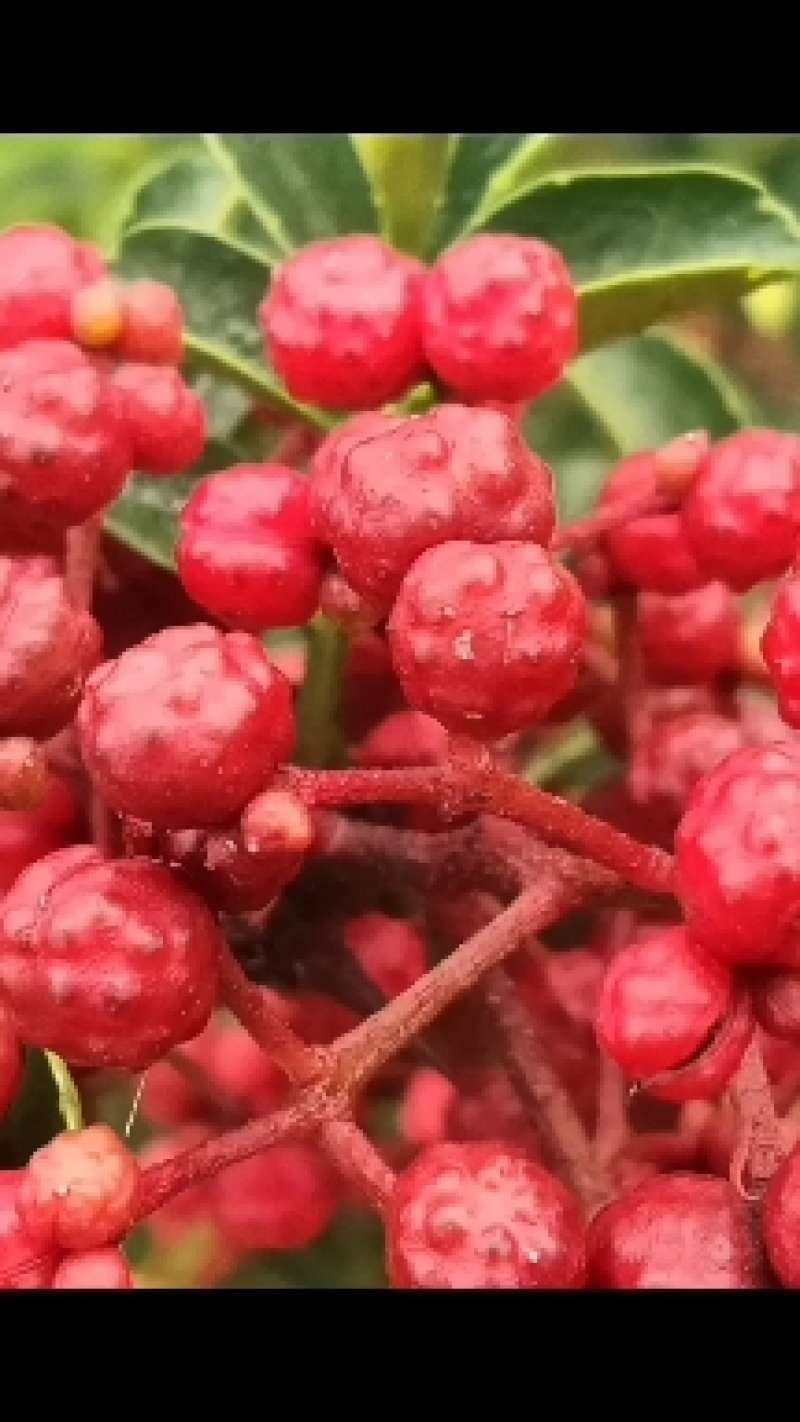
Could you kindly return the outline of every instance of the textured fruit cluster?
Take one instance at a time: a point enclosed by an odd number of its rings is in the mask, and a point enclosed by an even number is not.
[[[132,471],[163,479],[192,469],[206,448],[207,411],[182,374],[184,311],[168,286],[111,277],[100,254],[56,230],[23,227],[0,237],[0,1289],[126,1289],[165,1281],[220,1286],[253,1256],[305,1253],[364,1207],[382,1216],[387,1279],[398,1289],[800,1289],[800,570],[800,437],[748,429],[716,442],[696,431],[619,462],[581,523],[558,528],[554,473],[524,438],[525,409],[559,380],[578,349],[578,294],[561,256],[539,240],[489,234],[459,242],[429,268],[362,234],[308,245],[277,270],[258,313],[268,359],[292,398],[296,426],[274,454],[197,479],[181,513],[173,577],[123,559],[99,526]],[[4,1142],[24,1111],[36,1060],[70,1071],[83,1119],[6,1165]],[[577,727],[613,768],[588,788],[568,776],[551,795],[542,786],[567,764]],[[103,1118],[108,1081],[131,1100],[139,1139],[132,1147]],[[142,1223],[163,1269],[131,1270],[125,1242]],[[303,403],[344,417],[319,436]],[[424,380],[430,388],[413,416],[402,401]]]

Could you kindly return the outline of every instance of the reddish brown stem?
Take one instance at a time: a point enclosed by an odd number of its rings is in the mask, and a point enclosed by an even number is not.
[[[67,587],[76,605],[88,611],[92,604],[95,577],[103,531],[103,515],[98,515],[81,525],[69,530],[67,535],[65,572]]]
[[[319,1080],[324,1070],[325,1056],[318,1050],[303,1043],[287,1025],[267,993],[249,980],[227,946],[220,956],[220,979],[223,999],[229,1009],[266,1053],[294,1084],[302,1085]]]
[[[740,1137],[734,1152],[730,1168],[730,1180],[742,1195],[755,1201],[759,1200],[786,1153],[785,1142],[759,1044],[754,1041],[747,1050],[731,1087],[731,1095],[740,1119]]]

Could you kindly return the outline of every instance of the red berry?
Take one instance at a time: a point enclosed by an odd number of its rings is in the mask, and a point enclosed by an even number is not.
[[[205,406],[172,366],[130,363],[121,365],[114,373],[113,384],[119,395],[135,468],[150,475],[167,477],[181,473],[197,462],[204,450],[208,432],[208,419]]]
[[[78,807],[73,794],[66,782],[52,776],[44,801],[37,809],[28,812],[14,811],[0,812],[0,897],[7,892],[23,870],[54,850],[68,846],[79,836]]]
[[[426,974],[429,968],[426,943],[410,923],[378,913],[370,913],[349,920],[344,929],[344,938],[347,946],[366,974],[378,987],[387,999],[397,996]]]
[[[22,1082],[24,1067],[23,1053],[12,1016],[8,1008],[0,1001],[0,1121],[5,1116],[13,1103]]]
[[[450,541],[424,554],[413,566],[402,586],[389,622],[389,639],[396,672],[411,705],[435,717],[450,730],[481,739],[496,739],[535,724],[576,683],[586,630],[585,599],[572,576],[534,543],[498,543],[492,546]]]
[[[291,257],[278,272],[258,313],[270,361],[294,398],[335,410],[359,410],[397,400],[421,377],[423,369],[418,306],[422,266],[371,235],[351,235],[308,245]]]
[[[128,1232],[133,1222],[136,1197],[139,1189],[140,1171],[136,1160],[108,1126],[96,1124],[81,1130],[63,1133],[35,1152],[29,1162],[17,1194],[16,1204],[17,1212],[29,1237],[44,1248],[68,1252],[79,1252],[96,1249],[116,1241]]]
[[[217,959],[222,946],[216,923],[206,907],[161,867],[143,859],[109,861],[89,846],[56,851],[24,872],[0,905],[0,984],[23,1042],[57,1052],[74,1065],[142,1070],[174,1046],[194,1036],[204,1026],[213,1008],[217,986]]]
[[[598,1041],[603,1051],[634,1079],[642,1080],[685,1064],[717,1034],[732,1007],[733,979],[727,967],[701,956],[682,927],[659,929],[642,935],[615,956],[607,970],[600,992],[596,1021]]]
[[[763,1223],[764,1239],[770,1264],[785,1289],[800,1289],[800,1146],[795,1146],[771,1179],[763,1201]]]
[[[423,713],[412,710],[403,710],[386,717],[367,735],[353,753],[353,759],[361,766],[379,768],[396,768],[439,764],[445,760],[448,752],[449,737],[441,723]]]
[[[578,351],[578,297],[562,255],[542,241],[510,235],[481,235],[463,242],[441,256],[422,284],[422,338],[427,361],[445,384],[467,400],[527,401],[552,386]]]
[[[325,1232],[339,1204],[339,1188],[322,1156],[310,1147],[302,1145],[279,1145],[231,1167],[218,1175],[214,1189],[214,1217],[225,1238],[235,1249],[249,1252],[258,1250],[291,1251],[306,1248]]]
[[[179,575],[188,595],[200,606],[231,627],[252,632],[305,624],[317,610],[323,569],[322,552],[311,531],[309,484],[297,471],[275,464],[236,466],[198,485],[184,508],[176,557]]]
[[[748,740],[745,728],[736,721],[717,714],[700,712],[680,715],[657,723],[634,744],[628,768],[628,788],[634,802],[647,806],[675,827],[697,782],[735,752],[744,748]]]
[[[492,1143],[460,1144],[444,1143],[427,1148],[399,1178],[386,1217],[388,1270],[393,1285],[400,1288],[498,1289],[577,1289],[583,1286],[585,1273],[584,1231],[579,1209],[562,1185],[519,1151]]]
[[[131,449],[123,405],[112,383],[79,348],[65,341],[36,340],[0,353],[0,490],[31,509],[33,517],[47,519],[54,527],[63,528],[86,521],[116,499],[131,468]]]
[[[71,720],[80,699],[85,679],[101,659],[103,644],[102,631],[89,613],[74,606],[56,562],[46,557],[9,559],[0,557],[0,736],[30,735],[42,739],[52,737]]]
[[[140,280],[124,285],[121,290],[122,327],[115,348],[115,354],[125,361],[140,362],[145,364],[179,366],[183,357],[184,313],[173,289],[165,284],[150,280]]]
[[[23,226],[5,232],[0,238],[0,350],[14,347],[32,339],[47,338],[71,339],[70,307],[72,295],[104,275],[104,263],[97,249],[75,241],[63,231],[48,227]]]
[[[689,1174],[660,1176],[647,1180],[597,1215],[589,1227],[589,1285],[606,1289],[754,1289],[764,1287],[763,1265],[751,1211],[725,1179]]]
[[[660,512],[631,518],[606,534],[602,544],[616,578],[641,589],[671,595],[687,592],[707,581],[701,572],[687,541],[680,514],[675,512]],[[629,502],[638,494],[658,494],[659,452],[653,451],[635,455],[624,460],[614,468],[601,493],[597,508],[613,508],[615,504]]]
[[[311,1045],[328,1046],[358,1025],[359,1018],[351,1009],[331,997],[311,992],[294,993],[287,1004],[287,1019],[295,1033]]]
[[[89,1250],[66,1258],[56,1270],[51,1286],[55,1290],[74,1290],[79,1289],[128,1290],[134,1287],[133,1277],[122,1250],[111,1248]]]
[[[275,768],[290,755],[293,741],[292,699],[288,683],[272,666],[259,642],[245,633],[225,634],[203,624],[163,630],[99,668],[88,681],[78,715],[78,728],[84,762],[105,800],[117,813],[148,821],[160,829],[211,826],[229,821],[268,783]]]
[[[774,579],[789,568],[800,545],[800,443],[796,436],[768,430],[746,430],[721,441],[706,456],[683,504],[683,521],[686,535],[701,568],[708,579],[719,579],[742,593],[761,581]]]
[[[405,1141],[414,1146],[428,1146],[442,1141],[448,1136],[448,1117],[457,1095],[455,1086],[437,1071],[425,1069],[414,1073],[407,1084],[400,1114],[400,1131]]]
[[[761,648],[777,696],[780,713],[786,724],[800,729],[800,578],[792,575],[779,589],[772,604],[770,619],[761,641]]]
[[[667,596],[652,592],[640,593],[638,600],[638,624],[643,656],[649,673],[656,679],[684,683],[692,681],[705,682],[737,666],[739,646],[739,620],[735,601],[723,583],[709,583],[683,595]]]
[[[281,1094],[283,1081],[281,1074],[250,1035],[236,1023],[216,1021],[211,1023],[204,1034],[188,1047],[188,1055],[196,1055],[204,1063],[213,1081],[227,1093],[239,1101],[250,1114],[260,1115],[273,1108]]]
[[[26,1174],[24,1170],[0,1171],[0,1291],[45,1289],[50,1288],[59,1257],[53,1251],[45,1249],[30,1239],[17,1214],[16,1203],[18,1192]]]
[[[445,404],[432,412],[342,446],[322,461],[323,478],[315,470],[312,485],[312,513],[319,536],[331,544],[345,576],[356,591],[382,605],[389,606],[412,563],[425,551],[447,541],[467,539],[478,544],[517,539],[546,546],[552,534],[555,514],[551,471],[525,445],[511,421],[496,411]]]
[[[695,787],[676,837],[676,865],[679,891],[690,934],[716,958],[733,963],[783,962],[796,936],[795,920],[800,906],[800,842],[795,830],[800,816],[800,751],[788,742],[742,750],[729,757]]]

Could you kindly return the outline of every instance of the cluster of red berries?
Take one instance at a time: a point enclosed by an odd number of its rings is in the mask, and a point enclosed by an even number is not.
[[[716,443],[694,435],[620,463],[584,523],[557,531],[553,473],[522,439],[516,410],[554,385],[577,350],[577,296],[561,257],[540,241],[487,235],[457,245],[428,270],[369,236],[309,245],[279,270],[259,312],[270,360],[294,398],[353,415],[317,444],[307,472],[281,462],[240,464],[200,482],[183,510],[175,561],[184,593],[212,620],[163,626],[103,661],[105,627],[76,589],[64,537],[104,513],[133,469],[162,478],[194,465],[206,442],[206,412],[180,374],[184,318],[174,293],[158,283],[113,281],[98,253],[54,230],[23,228],[0,237],[0,805],[0,932],[0,1116],[21,1090],[26,1047],[57,1053],[78,1072],[146,1072],[141,1116],[159,1135],[136,1157],[102,1124],[63,1134],[36,1152],[24,1170],[0,1172],[0,1288],[131,1288],[121,1242],[144,1215],[164,1250],[198,1228],[211,1232],[202,1281],[223,1280],[249,1252],[305,1249],[353,1199],[318,1142],[274,1144],[149,1210],[151,1172],[289,1100],[279,1070],[239,1026],[218,1014],[221,974],[239,930],[278,946],[301,938],[293,991],[263,990],[277,1021],[320,1057],[377,1005],[415,991],[436,957],[490,923],[503,904],[458,870],[465,845],[478,843],[497,885],[522,874],[530,844],[506,839],[490,801],[414,805],[364,819],[318,815],[307,772],[294,772],[295,696],[305,669],[266,651],[259,634],[327,617],[349,640],[341,706],[348,757],[361,779],[414,772],[497,763],[514,772],[583,716],[622,768],[583,798],[597,835],[620,830],[656,852],[674,849],[674,909],[597,910],[589,937],[565,953],[532,949],[509,962],[507,984],[581,1133],[597,1140],[610,1190],[590,1206],[553,1169],[552,1141],[473,1020],[451,1024],[449,1074],[398,1059],[378,1071],[358,1104],[365,1125],[372,1093],[400,1101],[398,1128],[384,1155],[400,1170],[385,1209],[388,1274],[397,1288],[800,1288],[800,1121],[800,850],[793,840],[800,788],[800,502],[800,438],[750,430]],[[755,1212],[740,1186],[738,1128],[723,1098],[756,1048],[775,1092],[784,1160]],[[400,844],[428,887],[410,918],[378,892]],[[636,1090],[619,1137],[608,1148],[598,1090],[610,1060]],[[430,373],[447,400],[413,418],[388,408]],[[313,876],[343,841],[368,847],[333,884]],[[764,631],[740,597],[784,577]],[[558,840],[557,818],[542,820],[542,838]]]

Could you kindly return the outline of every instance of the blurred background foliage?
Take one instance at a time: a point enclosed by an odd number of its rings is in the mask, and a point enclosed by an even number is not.
[[[147,135],[15,135],[0,139],[0,229],[21,223],[50,223],[112,251],[135,191],[150,170],[195,147],[194,136]],[[675,324],[681,334],[690,335],[698,348],[716,359],[756,394],[760,420],[789,428],[800,428],[800,282],[793,280],[771,284],[728,306]],[[756,176],[795,213],[800,213],[800,137],[773,135],[678,135],[566,136],[563,144],[570,164],[585,166],[638,162],[645,165],[693,162],[717,164]],[[379,1287],[384,1284],[380,1227],[375,1219],[355,1210],[342,1214],[321,1241],[309,1251],[287,1257],[255,1258],[222,1286],[236,1288]],[[202,1276],[208,1241],[190,1236],[178,1247],[158,1250],[146,1231],[140,1231],[131,1243],[131,1256],[144,1286],[165,1287],[195,1284]],[[103,1106],[103,1116],[122,1127],[130,1104],[130,1093],[113,1095]],[[669,381],[668,352],[662,346],[653,379]],[[572,407],[564,409],[571,442],[581,445]],[[549,435],[558,445],[558,402],[549,413]],[[147,1139],[141,1120],[134,1130],[134,1144]],[[574,477],[579,483],[580,447],[574,457]],[[527,433],[537,443],[536,412]],[[625,343],[619,343],[619,360],[625,361]],[[589,464],[598,456],[592,448],[585,457]],[[431,149],[433,183],[437,160]],[[413,196],[408,209],[413,223]]]

